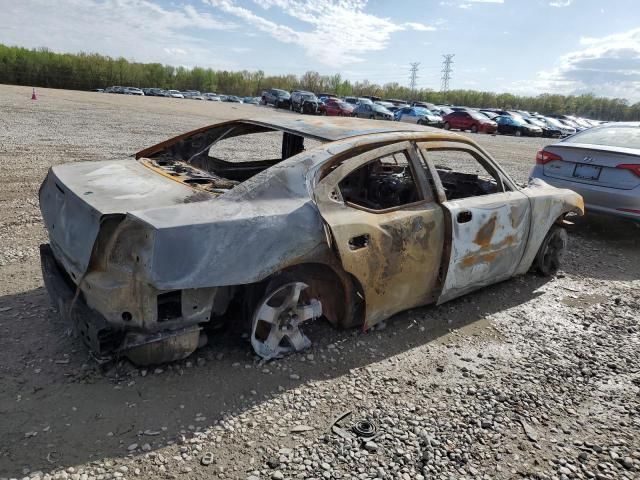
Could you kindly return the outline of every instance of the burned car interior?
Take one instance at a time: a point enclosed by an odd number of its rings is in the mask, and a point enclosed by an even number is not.
[[[233,188],[238,184],[275,165],[305,150],[305,138],[299,135],[262,126],[246,123],[238,122],[203,130],[184,138],[155,154],[140,160],[150,168],[155,169],[176,180],[215,195],[220,195]],[[240,152],[235,141],[231,149],[228,145],[230,140],[238,136],[243,136],[243,144]],[[265,149],[265,143],[269,148]]]
[[[426,154],[434,164],[439,177],[445,191],[447,200],[454,200],[497,193],[503,191],[499,175],[495,172],[491,173],[483,162],[469,151],[450,148],[435,149],[428,149]]]
[[[406,152],[400,152],[373,161],[357,169],[340,182],[340,190],[343,198],[347,203],[373,210],[384,210],[413,203],[422,199],[415,183]]]

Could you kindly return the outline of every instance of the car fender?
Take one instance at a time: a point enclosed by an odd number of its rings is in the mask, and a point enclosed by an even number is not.
[[[529,270],[536,255],[547,233],[554,223],[563,220],[566,214],[574,213],[580,216],[584,215],[584,202],[582,196],[568,189],[559,189],[551,186],[542,180],[535,178],[529,182],[528,187],[521,190],[529,198],[531,207],[531,226],[526,248],[515,274],[524,274]]]

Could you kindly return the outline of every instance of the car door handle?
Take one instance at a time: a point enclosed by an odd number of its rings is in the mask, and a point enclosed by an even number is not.
[[[472,212],[470,211],[462,211],[457,214],[457,222],[460,223],[466,223],[472,220]]]
[[[349,248],[352,250],[356,250],[368,247],[370,238],[369,234],[364,234],[362,235],[356,236],[349,239]]]

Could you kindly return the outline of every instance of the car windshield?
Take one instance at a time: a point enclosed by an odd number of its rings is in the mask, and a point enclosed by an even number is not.
[[[564,127],[558,120],[551,118],[545,118],[546,123],[551,125],[555,127]]]
[[[312,94],[304,94],[300,96],[306,100],[317,101],[317,98]]]
[[[526,126],[527,124],[522,117],[514,116],[512,116],[510,117],[514,124],[523,126],[522,125]]]
[[[532,118],[528,118],[527,121],[532,124],[543,128],[544,124],[542,121]]]
[[[575,135],[566,140],[567,143],[580,143],[596,145],[602,145],[636,149],[640,149],[640,126],[636,125],[614,125],[610,126],[586,130]]]
[[[486,121],[489,119],[484,115],[478,112],[472,111],[470,111],[468,112],[471,117],[477,120]]]
[[[378,112],[385,113],[391,113],[390,111],[383,106],[377,104],[373,104],[373,109]]]
[[[280,90],[276,90],[275,93],[276,96],[281,97],[286,97],[290,95],[290,94],[285,91]]]
[[[433,115],[433,113],[427,109],[423,107],[415,107],[414,109],[417,114],[420,115]]]

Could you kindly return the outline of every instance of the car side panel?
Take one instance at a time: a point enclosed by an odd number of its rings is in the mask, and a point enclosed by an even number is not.
[[[529,270],[544,238],[553,224],[563,218],[564,214],[571,212],[580,215],[584,215],[584,201],[580,195],[570,190],[564,189],[558,189],[549,185],[540,179],[533,179],[527,188],[520,190],[530,199],[531,209],[531,222],[532,226],[524,253],[515,274],[524,274]]]
[[[364,326],[368,328],[398,312],[435,301],[444,240],[444,213],[436,201],[426,200],[387,211],[372,212],[347,205],[339,196],[336,190],[340,180],[357,168],[382,155],[408,148],[410,154],[414,155],[412,147],[406,143],[394,144],[361,155],[340,166],[319,183],[314,192],[316,204],[331,233],[332,243],[340,258],[343,268],[357,279],[363,289],[366,305]],[[354,239],[364,239],[363,243],[354,244]]]
[[[530,205],[527,197],[518,191],[513,191],[443,202],[451,218],[452,230],[450,259],[441,295],[437,303],[442,303],[481,287],[501,281],[511,277],[519,264],[526,246],[530,227]],[[459,221],[459,215],[470,215],[470,220]]]

